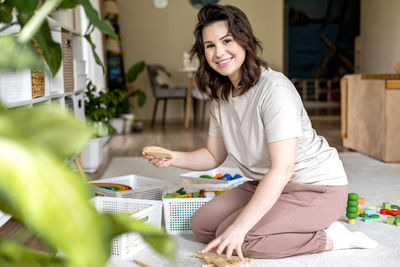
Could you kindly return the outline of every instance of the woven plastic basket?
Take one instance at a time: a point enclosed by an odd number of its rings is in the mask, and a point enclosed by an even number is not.
[[[96,197],[91,199],[98,212],[115,214],[119,213],[128,214],[133,214],[130,216],[139,219],[146,223],[159,227],[161,226],[162,202],[153,200],[132,199],[108,197]],[[112,260],[123,260],[130,257],[135,254],[143,248],[147,246],[147,244],[138,233],[125,233],[114,238],[112,242],[111,257]]]
[[[190,221],[193,214],[196,210],[205,204],[213,198],[165,198],[166,193],[175,192],[179,187],[173,186],[175,187],[169,187],[164,191],[163,198],[164,213],[165,227],[168,234],[183,234],[192,233],[190,225]],[[209,190],[226,190],[234,187],[233,185],[223,184],[193,184],[183,186],[186,192],[197,192],[202,189]]]
[[[125,185],[130,186],[133,190],[119,191],[113,191],[106,189],[94,186],[92,188],[96,196],[118,197],[125,198],[145,199],[156,200],[161,200],[162,194],[164,190],[167,183],[163,181],[156,179],[135,175],[126,175],[128,176],[123,176],[112,178],[97,180],[93,180],[88,183],[113,183]]]

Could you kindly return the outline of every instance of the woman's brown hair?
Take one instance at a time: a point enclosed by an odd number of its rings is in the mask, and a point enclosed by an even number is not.
[[[213,99],[218,101],[220,97],[224,100],[227,100],[232,87],[229,77],[221,75],[210,67],[206,60],[204,53],[204,47],[202,35],[203,28],[216,22],[221,21],[227,21],[230,33],[233,37],[246,51],[246,56],[241,68],[241,80],[239,84],[242,90],[242,94],[246,92],[257,83],[261,74],[261,66],[268,67],[267,63],[256,54],[259,49],[262,53],[262,47],[259,40],[254,35],[250,23],[247,17],[241,10],[236,7],[228,5],[208,4],[201,9],[198,14],[198,22],[194,31],[195,42],[191,50],[191,59],[197,56],[200,62],[199,67],[196,73],[195,80],[200,91],[208,94]]]

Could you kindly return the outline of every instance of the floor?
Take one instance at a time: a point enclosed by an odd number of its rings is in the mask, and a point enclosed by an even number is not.
[[[87,175],[93,179],[100,178],[105,170],[110,159],[114,157],[125,157],[140,156],[142,147],[148,145],[154,145],[161,146],[172,149],[185,151],[198,149],[206,143],[207,135],[207,129],[201,130],[199,126],[186,129],[183,128],[183,120],[176,122],[170,122],[163,128],[160,121],[155,125],[154,129],[150,129],[150,123],[146,121],[143,131],[132,133],[128,135],[116,135],[109,141],[108,148],[108,160],[101,166],[97,172]],[[311,117],[313,126],[317,133],[325,137],[330,145],[334,147],[340,152],[346,150],[342,147],[340,124],[340,117],[336,116],[322,116],[320,117]],[[0,229],[0,236],[14,239],[23,240],[22,243],[27,246],[33,248],[46,252],[46,247],[36,238],[30,235],[24,235],[23,227],[15,220],[11,219],[4,225]]]

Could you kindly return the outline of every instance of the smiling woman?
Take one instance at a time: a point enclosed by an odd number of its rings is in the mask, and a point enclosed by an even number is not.
[[[210,4],[200,9],[194,33],[196,39],[191,51],[192,57],[199,57],[200,65],[196,75],[198,88],[213,99],[210,110],[210,123],[206,147],[190,152],[171,151],[173,159],[158,159],[143,150],[143,154],[155,167],[167,167],[171,166],[198,171],[210,170],[222,164],[228,155],[232,157],[244,175],[252,179],[214,198],[195,212],[191,219],[191,228],[197,239],[207,244],[202,252],[214,249],[218,255],[225,251],[228,260],[234,252],[243,260],[243,256],[257,258],[277,258],[321,252],[327,250],[359,247],[367,248],[366,244],[377,244],[366,239],[359,243],[359,235],[354,235],[338,222],[346,207],[347,195],[347,177],[336,150],[329,146],[325,138],[316,134],[295,87],[283,74],[271,69],[257,54],[261,49],[260,43],[254,35],[247,16],[235,6]],[[166,149],[155,147],[162,152]]]

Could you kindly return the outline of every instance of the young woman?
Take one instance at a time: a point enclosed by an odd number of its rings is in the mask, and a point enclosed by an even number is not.
[[[208,243],[202,252],[215,249],[218,255],[226,250],[227,259],[235,252],[242,260],[244,256],[256,258],[277,258],[353,247],[366,248],[374,247],[378,244],[361,233],[352,233],[337,221],[345,212],[347,197],[347,177],[336,150],[330,147],[324,138],[317,135],[313,128],[295,87],[284,75],[271,69],[267,65],[257,54],[261,47],[253,32],[248,19],[244,13],[236,7],[211,4],[200,9],[198,16],[198,23],[194,32],[196,41],[191,51],[193,56],[199,56],[200,66],[196,74],[196,82],[201,91],[209,94],[212,99],[208,142],[206,147],[192,152],[171,151],[174,157],[169,160],[155,158],[145,153],[146,149],[166,150],[159,147],[147,147],[143,149],[144,157],[157,167],[173,166],[193,170],[208,170],[220,166],[229,154],[239,167],[245,176],[254,179],[216,197],[201,208],[192,216],[191,225],[193,232],[200,241]]]

